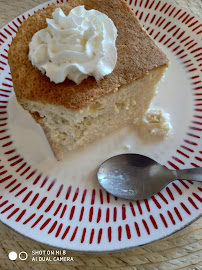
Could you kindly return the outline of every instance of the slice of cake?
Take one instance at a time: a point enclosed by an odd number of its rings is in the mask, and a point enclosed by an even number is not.
[[[46,9],[39,11],[25,21],[19,28],[17,35],[13,40],[9,52],[9,63],[11,71],[15,93],[18,101],[24,109],[28,110],[37,122],[42,126],[51,146],[56,158],[61,159],[64,153],[85,145],[107,134],[124,125],[132,123],[137,119],[141,119],[155,94],[155,88],[162,76],[168,64],[168,60],[165,55],[143,29],[136,18],[134,14],[124,0],[71,0],[64,4],[57,4],[49,6]],[[53,13],[56,8],[61,8],[65,15],[68,15],[72,9],[83,4],[86,10],[94,9],[108,16],[114,24],[117,30],[118,35],[116,41],[117,59],[115,67],[112,72],[100,79],[93,78],[97,76],[92,73],[92,76],[82,78],[79,83],[75,83],[74,79],[79,77],[73,72],[73,80],[67,79],[61,82],[55,82],[48,77],[49,72],[56,77],[60,63],[52,70],[40,70],[30,61],[29,56],[30,50],[29,45],[35,33],[47,27],[46,18],[52,19]],[[109,56],[106,60],[107,66],[111,65]],[[48,67],[45,64],[38,61],[41,66]]]

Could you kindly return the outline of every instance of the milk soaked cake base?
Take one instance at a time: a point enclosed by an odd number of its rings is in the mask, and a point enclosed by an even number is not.
[[[159,81],[165,71],[165,67],[161,67],[149,72],[142,78],[135,81],[135,82],[119,88],[116,92],[110,94],[94,102],[90,105],[76,111],[68,109],[63,106],[45,105],[39,102],[28,102],[24,101],[22,104],[24,108],[29,110],[29,111],[35,119],[43,128],[50,143],[55,155],[58,159],[62,158],[65,153],[92,142],[101,137],[106,135],[120,127],[127,124],[133,124],[136,120],[141,119],[145,112],[148,108],[153,97],[156,91],[156,85]]]

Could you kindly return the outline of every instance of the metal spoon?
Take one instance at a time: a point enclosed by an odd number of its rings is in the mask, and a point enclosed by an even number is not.
[[[111,158],[102,163],[98,170],[97,175],[98,180],[101,186],[108,192],[117,197],[132,200],[141,200],[156,194],[164,187],[169,183],[177,179],[191,180],[196,181],[202,181],[202,168],[195,168],[179,170],[170,170],[157,163],[157,162],[145,156],[137,154],[122,154]]]

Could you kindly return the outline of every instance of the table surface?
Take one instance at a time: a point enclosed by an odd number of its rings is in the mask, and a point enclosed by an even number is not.
[[[71,252],[67,252],[66,256],[73,257],[73,261],[67,262],[32,262],[32,250],[54,250],[46,245],[39,244],[18,234],[4,225],[0,223],[0,269],[5,270],[12,270],[16,269],[25,270],[31,269],[36,270],[75,269],[90,270],[97,269],[102,270],[106,269],[121,270],[152,270],[156,269],[165,270],[172,270],[176,269],[187,270],[197,270],[202,269],[202,218],[201,218],[190,225],[186,228],[171,236],[159,241],[138,248],[123,252],[99,254],[90,254]],[[47,2],[44,0],[0,0],[0,27],[7,23],[15,17],[28,10],[42,3]],[[173,0],[171,1],[191,11],[196,15],[202,17],[202,4],[201,0]],[[25,250],[29,256],[25,262],[18,259],[14,261],[9,260],[8,255],[10,251],[20,252]]]

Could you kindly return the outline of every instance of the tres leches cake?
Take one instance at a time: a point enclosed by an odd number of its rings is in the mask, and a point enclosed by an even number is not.
[[[124,125],[135,122],[136,119],[141,119],[149,107],[150,103],[156,92],[156,86],[163,74],[168,64],[168,59],[144,30],[127,4],[124,0],[69,0],[68,3],[51,5],[28,18],[19,28],[17,35],[13,40],[9,52],[9,63],[15,92],[18,101],[24,109],[28,111],[42,127],[57,159],[61,159],[64,153],[85,145],[107,134]]]

